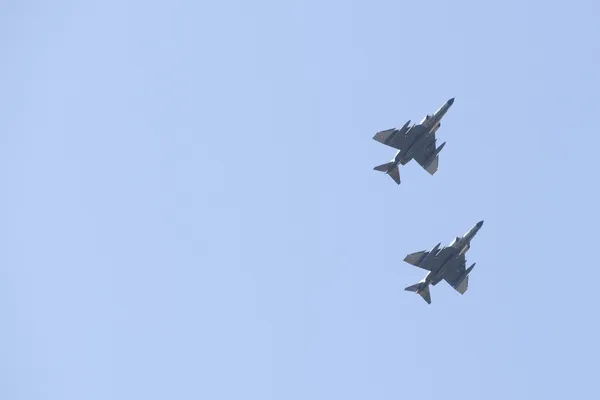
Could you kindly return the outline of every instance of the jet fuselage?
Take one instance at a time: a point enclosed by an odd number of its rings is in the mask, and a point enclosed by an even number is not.
[[[435,247],[422,262],[425,264],[430,260],[434,260],[437,265],[433,265],[431,269],[422,282],[422,288],[430,284],[434,286],[442,280],[446,271],[447,267],[452,259],[460,257],[470,249],[470,243],[484,223],[481,220],[462,237],[457,237],[451,242],[449,246],[444,246],[442,249],[438,250],[439,245]],[[435,259],[435,254],[444,254],[444,259]]]
[[[445,103],[432,115],[428,115],[418,124],[411,127],[404,133],[405,137],[412,139],[406,147],[398,151],[393,161],[395,165],[405,165],[414,158],[414,149],[418,148],[419,143],[438,130],[441,125],[441,120],[448,111],[454,101],[454,97]]]

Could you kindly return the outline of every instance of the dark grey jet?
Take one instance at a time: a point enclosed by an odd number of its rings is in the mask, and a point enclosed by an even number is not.
[[[410,120],[400,129],[390,129],[379,132],[372,139],[399,150],[393,160],[387,163],[375,167],[374,170],[380,171],[389,175],[397,184],[401,183],[399,170],[398,166],[407,164],[410,160],[414,159],[428,172],[433,176],[438,168],[438,155],[446,144],[445,142],[436,148],[436,139],[435,134],[441,125],[441,120],[455,101],[453,97],[443,105],[432,115],[426,115],[420,123],[409,127]]]
[[[431,304],[430,290],[429,285],[435,285],[443,279],[447,282],[457,291],[462,294],[466,292],[468,288],[469,273],[474,269],[475,262],[469,268],[465,268],[466,264],[465,253],[469,250],[471,241],[482,226],[484,221],[480,221],[462,237],[456,237],[449,246],[445,246],[439,250],[441,243],[439,243],[429,251],[421,251],[407,255],[404,261],[413,265],[429,271],[426,277],[420,282],[404,289],[407,291],[416,292],[429,304]]]

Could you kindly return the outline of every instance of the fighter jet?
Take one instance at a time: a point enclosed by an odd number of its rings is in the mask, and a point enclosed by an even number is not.
[[[406,291],[416,292],[429,304],[431,304],[430,288],[430,284],[434,286],[443,279],[447,282],[457,291],[462,294],[466,292],[468,288],[469,273],[473,270],[475,263],[465,269],[466,264],[465,253],[469,250],[471,241],[482,226],[484,221],[480,221],[462,237],[456,237],[449,246],[445,246],[440,249],[441,243],[439,243],[429,251],[421,251],[407,255],[404,261],[408,263],[426,270],[429,272],[423,280],[416,284],[405,288]]]
[[[446,144],[445,142],[436,148],[436,144],[437,140],[435,134],[441,125],[441,120],[447,112],[454,102],[454,97],[439,108],[436,112],[431,115],[426,115],[420,123],[409,127],[411,120],[407,121],[403,127],[399,129],[394,128],[379,132],[373,137],[374,140],[398,150],[394,159],[387,163],[375,167],[374,170],[380,171],[389,175],[398,185],[401,183],[399,170],[398,166],[407,164],[410,160],[414,159],[428,172],[433,176],[438,168],[438,155]]]

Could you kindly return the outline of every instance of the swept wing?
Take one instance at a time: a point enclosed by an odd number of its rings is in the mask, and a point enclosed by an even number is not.
[[[429,251],[421,251],[413,253],[412,253],[406,256],[404,260],[406,262],[414,266],[416,266],[429,271],[430,269],[425,267],[428,267],[426,266],[421,266],[419,265],[422,260],[429,254]]]
[[[447,266],[443,279],[451,286],[460,293],[463,294],[467,291],[468,287],[468,276],[461,282],[458,281],[464,273],[466,269],[465,265],[466,263],[465,255],[463,254],[454,259],[448,262],[452,263]],[[460,283],[459,287],[457,285]]]
[[[436,155],[433,161],[430,165],[426,165],[431,156],[435,153],[436,149],[436,140],[435,133],[429,133],[423,140],[423,144],[421,149],[415,153],[414,158],[427,172],[433,175],[437,172],[438,168],[439,157],[440,156]]]
[[[383,144],[394,148],[400,151],[404,142],[404,134],[401,134],[400,130],[393,128],[395,129],[390,129],[386,130],[376,133],[373,139]]]

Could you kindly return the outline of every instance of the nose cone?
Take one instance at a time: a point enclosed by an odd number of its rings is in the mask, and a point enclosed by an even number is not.
[[[484,222],[483,220],[479,222],[476,224],[476,226],[479,230],[482,226]]]
[[[452,105],[453,105],[455,98],[452,98],[448,100],[447,103],[447,104],[451,106]]]

